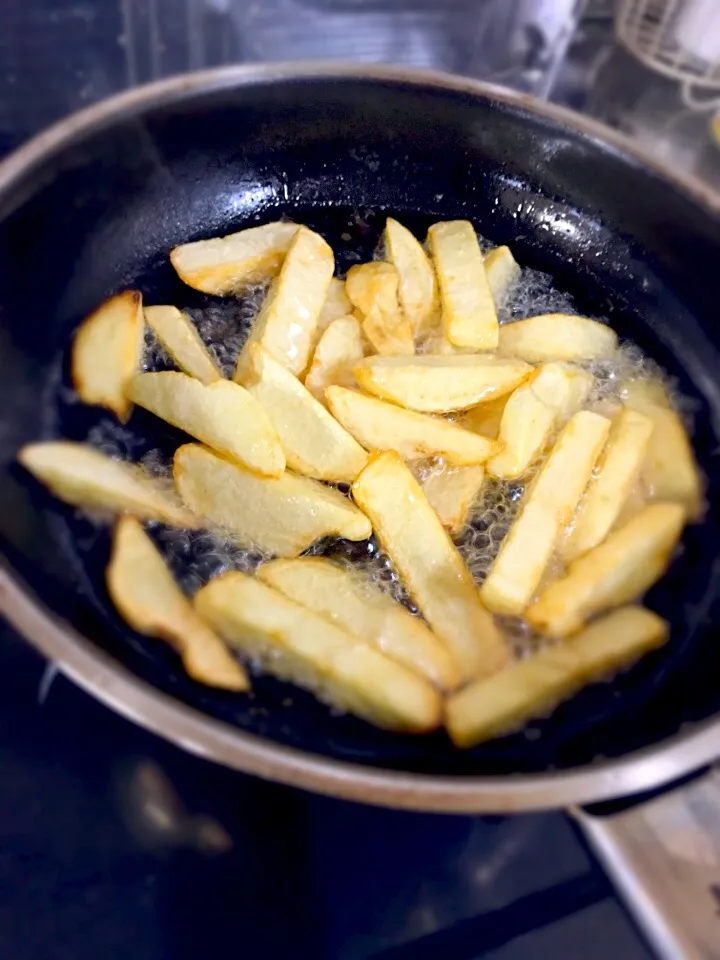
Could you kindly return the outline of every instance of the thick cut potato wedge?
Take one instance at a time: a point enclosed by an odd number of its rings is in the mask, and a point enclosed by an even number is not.
[[[82,508],[106,510],[115,513],[128,513],[143,519],[158,521],[175,526],[195,529],[201,525],[198,517],[183,507],[174,493],[140,466],[115,460],[84,444],[65,441],[28,444],[18,453],[18,461],[57,497],[67,503]]]
[[[364,540],[372,534],[369,520],[341,493],[316,481],[287,472],[277,478],[262,477],[213,454],[210,450],[194,444],[186,444],[176,451],[174,461],[174,477],[177,489],[184,502],[213,525],[224,529],[245,547],[253,547],[265,554],[286,557],[296,556],[325,536],[339,536],[351,540]]]
[[[334,263],[333,251],[321,236],[301,226],[292,241],[279,274],[265,299],[237,362],[236,379],[241,376],[248,357],[248,348],[253,343],[258,343],[296,375],[301,375],[307,367],[317,338],[317,324],[333,277]]]
[[[415,338],[420,339],[427,335],[439,322],[440,316],[436,277],[432,266],[422,246],[412,233],[395,219],[388,217],[384,236],[386,256],[397,271],[399,279],[398,295],[404,313],[411,325]]]
[[[182,280],[191,287],[206,293],[223,296],[235,294],[250,284],[265,281],[277,275],[298,229],[298,225],[284,222],[274,222],[263,226],[250,228],[222,237],[180,245],[170,252],[171,263]]]
[[[368,577],[320,557],[305,557],[294,560],[275,560],[261,566],[256,574],[261,580],[302,606],[328,618],[348,633],[429,680],[441,689],[453,689],[459,684],[460,674],[450,654],[439,640],[419,619],[377,587]]]
[[[345,291],[345,281],[332,277],[318,320],[316,332],[320,336],[334,321],[352,313],[353,306]]]
[[[609,357],[617,347],[617,335],[609,326],[585,317],[561,314],[545,314],[503,324],[500,330],[498,349],[500,355],[523,359],[532,363],[540,363],[558,360],[575,361]]]
[[[318,479],[337,482],[352,482],[367,462],[367,455],[359,444],[289,370],[271,356],[257,344],[253,344],[250,348],[243,378],[245,387],[267,413],[280,439],[288,467],[299,473]]]
[[[388,263],[378,261],[354,266],[347,272],[346,291],[349,298],[361,315],[363,332],[376,352],[385,355],[411,355],[415,353],[412,325],[402,310],[398,296],[399,277],[396,268]]]
[[[191,318],[173,306],[151,306],[144,308],[145,320],[181,370],[205,385],[224,378],[204,344]]]
[[[499,309],[506,302],[510,289],[520,276],[521,268],[514,258],[510,248],[506,246],[499,246],[488,252],[484,258],[484,266],[487,279],[496,308]]]
[[[636,488],[653,429],[653,421],[636,411],[625,409],[613,423],[606,447],[599,461],[595,476],[591,481],[571,523],[571,532],[561,546],[560,555],[565,562],[569,562],[601,543],[616,524],[632,491]]]
[[[71,376],[74,388],[83,403],[102,406],[112,411],[123,423],[129,418],[132,405],[125,392],[127,382],[138,372],[141,356],[144,330],[141,294],[137,291],[126,291],[109,299],[83,321],[75,336],[71,357]]]
[[[498,343],[498,322],[494,300],[486,274],[482,255],[473,226],[469,221],[459,220],[433,224],[428,231],[428,241],[438,279],[442,311],[443,334],[452,345],[479,350],[496,350]]]
[[[333,386],[327,389],[326,396],[330,411],[366,450],[396,450],[406,461],[432,456],[442,456],[455,465],[462,466],[483,463],[498,450],[498,445],[493,441],[445,420],[402,408],[355,391]]]
[[[649,405],[658,406],[669,408],[671,406],[667,391],[660,380],[652,378],[628,379],[618,386],[619,395],[627,407],[643,412],[643,408]]]
[[[389,452],[374,457],[355,482],[352,489],[354,499],[368,516],[381,543],[434,633],[441,639],[458,664],[463,681],[493,673],[507,664],[510,654],[502,636],[481,602],[479,592],[465,563],[415,479],[396,453]]]
[[[526,471],[545,446],[553,428],[562,415],[573,412],[585,399],[592,383],[592,377],[584,371],[575,373],[559,364],[544,364],[536,375],[519,388],[510,396],[504,409],[498,437],[503,449],[488,462],[488,470],[491,475],[505,479],[516,478]]]
[[[468,466],[433,474],[423,481],[421,485],[424,493],[443,525],[454,537],[463,531],[472,507],[478,498],[485,482],[485,469],[480,466]]]
[[[354,316],[344,316],[333,321],[322,335],[317,345],[311,365],[305,377],[305,386],[318,401],[325,404],[325,389],[330,385],[353,386],[355,381],[352,371],[355,364],[364,358],[365,350],[360,322]]]
[[[685,520],[685,512],[681,504],[662,503],[650,505],[609,536],[607,540],[570,564],[566,575],[548,586],[526,612],[527,619],[534,627],[553,636],[564,637],[578,631],[588,619],[600,612],[638,599],[665,572],[672,552],[681,534]]]
[[[503,359],[485,355],[444,356],[423,355],[411,358],[395,357],[369,357],[357,364],[353,371],[356,381],[367,392],[410,409],[431,413],[445,413],[468,408],[497,398],[512,391],[531,375],[533,368],[521,360]]]
[[[495,400],[480,404],[465,411],[457,422],[465,428],[492,439],[497,439],[505,407],[512,393],[500,397]]]
[[[534,595],[563,530],[572,515],[589,480],[610,428],[610,421],[592,412],[582,411],[574,416],[563,430],[525,497],[520,513],[504,541],[481,591],[484,603],[493,612],[511,615],[520,615]]]
[[[128,395],[140,406],[225,455],[264,475],[279,476],[285,468],[285,457],[276,431],[268,415],[255,397],[237,383],[221,380],[206,385],[184,373],[166,371],[162,372],[141,374],[131,380],[127,388]]]
[[[629,666],[645,654],[666,643],[669,633],[667,623],[649,611],[639,607],[627,607],[613,612],[590,625],[575,638],[544,649],[509,667],[496,676],[477,681],[449,698],[446,703],[446,727],[455,746],[467,748],[494,737],[515,731],[533,718],[545,715],[583,686]]]
[[[309,689],[337,708],[348,711],[382,728],[408,733],[423,733],[438,727],[441,710],[440,694],[424,679],[356,638],[325,617],[297,603],[258,580],[238,572],[230,572],[212,581],[197,593],[194,600],[198,613],[231,644],[255,660],[260,660],[267,671],[284,680],[289,680]]]
[[[119,519],[114,532],[111,558],[106,573],[108,592],[118,612],[130,627],[140,633],[168,641],[180,655],[187,673],[195,680],[213,686],[236,691],[248,690],[250,685],[246,671],[231,655],[221,640],[198,615],[173,578],[162,557],[137,520],[130,516]]]
[[[653,427],[642,468],[642,477],[648,501],[668,501],[681,503],[685,506],[689,520],[698,520],[702,516],[704,504],[702,478],[688,436],[679,414],[668,406],[653,402],[649,402],[637,392],[628,395],[625,402],[630,407],[637,410],[652,421]]]

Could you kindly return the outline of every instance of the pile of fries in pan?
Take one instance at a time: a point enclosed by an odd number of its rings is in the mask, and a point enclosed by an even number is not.
[[[702,510],[702,486],[687,434],[660,381],[639,378],[623,385],[616,404],[593,410],[593,364],[618,350],[617,336],[607,324],[575,315],[546,314],[499,325],[497,311],[521,271],[507,246],[482,254],[473,226],[465,220],[433,224],[424,246],[399,222],[388,218],[379,259],[352,267],[344,280],[334,277],[334,252],[318,233],[291,222],[279,222],[175,248],[169,258],[184,283],[211,295],[233,297],[259,281],[271,283],[230,380],[224,377],[189,316],[172,306],[145,306],[138,291],[121,292],[100,306],[77,330],[72,351],[73,386],[82,402],[105,407],[124,422],[135,403],[194,438],[174,452],[172,492],[141,466],[113,459],[88,445],[57,441],[29,444],[18,455],[23,465],[62,501],[118,514],[106,577],[110,597],[130,628],[172,643],[193,679],[237,692],[249,689],[248,674],[229,647],[278,677],[306,687],[337,707],[386,729],[423,734],[445,724],[453,743],[464,748],[522,726],[591,681],[606,678],[667,640],[667,624],[636,602],[664,572],[683,530]],[[188,598],[178,586],[141,521],[217,530],[267,559],[252,574],[229,569]],[[530,475],[515,519],[480,587],[455,544],[487,482],[508,482]],[[352,566],[304,553],[322,537],[368,540],[374,534],[420,614],[416,615]],[[146,324],[173,360],[177,371],[140,372]],[[502,630],[505,617],[521,618],[540,639],[520,660]],[[446,467],[418,480],[414,464],[435,457]]]

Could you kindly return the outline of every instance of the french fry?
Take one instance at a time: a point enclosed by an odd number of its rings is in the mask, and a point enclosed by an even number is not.
[[[190,317],[173,306],[151,306],[143,308],[145,320],[181,370],[205,384],[224,378],[201,339],[195,326]]]
[[[574,415],[558,438],[549,457],[542,467],[527,493],[519,515],[502,544],[499,553],[481,590],[482,601],[492,612],[519,616],[533,597],[563,529],[572,515],[589,480],[610,428],[610,421],[594,413],[582,411]]]
[[[460,220],[437,223],[431,226],[428,232],[428,240],[438,279],[442,309],[442,322],[444,335],[452,345],[479,350],[496,350],[498,343],[498,321],[493,297],[485,271],[483,259],[473,226],[469,221]]]
[[[253,659],[261,661],[267,671],[284,680],[290,680],[313,691],[337,708],[348,711],[382,728],[407,733],[424,733],[438,727],[442,705],[439,694],[427,681],[356,638],[323,616],[298,604],[259,580],[238,572],[230,572],[212,581],[197,593],[194,601],[198,613],[231,644]]]
[[[347,295],[345,288],[345,281],[332,277],[317,323],[316,334],[320,335],[336,320],[352,314],[353,306]]]
[[[292,373],[257,344],[252,344],[249,350],[242,383],[267,413],[280,439],[288,467],[306,476],[328,481],[351,483],[367,462],[367,455],[358,443]]]
[[[637,484],[653,429],[653,421],[636,411],[624,409],[612,424],[606,447],[598,463],[595,477],[591,480],[572,520],[570,534],[561,545],[560,556],[565,562],[569,562],[601,543],[616,524],[631,493]]]
[[[471,508],[478,498],[485,482],[485,469],[481,466],[467,466],[432,474],[420,484],[424,493],[443,525],[452,536],[459,535],[466,525]]]
[[[497,309],[503,306],[512,287],[519,277],[521,272],[521,268],[514,258],[510,248],[506,246],[499,246],[489,251],[484,257],[484,265],[486,277]]]
[[[336,535],[351,540],[365,540],[372,534],[369,520],[341,493],[314,480],[287,472],[277,478],[263,477],[215,455],[212,451],[195,444],[187,444],[177,449],[174,459],[174,478],[177,489],[184,502],[196,513],[206,518],[212,525],[225,530],[243,546],[257,549],[266,554],[284,557],[296,557],[320,538]]]
[[[436,277],[432,266],[422,246],[409,230],[392,217],[386,220],[385,236],[385,247],[387,258],[397,271],[399,279],[398,295],[404,313],[409,321],[416,339],[421,339],[431,331],[439,322],[440,316]]]
[[[406,461],[431,456],[442,456],[455,465],[462,466],[483,463],[498,450],[496,443],[446,420],[408,410],[342,387],[330,386],[326,392],[328,406],[333,415],[366,450],[396,450]]]
[[[679,414],[665,403],[651,402],[649,393],[636,388],[625,392],[627,405],[641,413],[652,422],[653,428],[642,469],[642,476],[648,500],[661,502],[668,501],[681,503],[685,506],[689,520],[693,521],[701,518],[703,510],[703,481],[688,436]],[[661,399],[654,390],[653,401]]]
[[[659,503],[649,505],[608,537],[605,541],[571,563],[565,576],[546,587],[537,601],[530,606],[526,613],[527,620],[536,628],[553,636],[564,637],[578,631],[588,619],[600,612],[638,599],[666,570],[671,554],[679,539],[685,520],[685,512],[681,504]]]
[[[225,296],[237,293],[250,284],[265,281],[277,275],[298,229],[298,225],[284,222],[274,222],[263,226],[250,228],[222,237],[184,244],[174,248],[170,254],[170,260],[177,273],[184,282],[195,289],[211,294]]]
[[[414,355],[413,331],[409,320],[403,312],[398,297],[399,276],[397,270],[389,263],[376,261],[354,266],[348,271],[346,282],[347,296],[361,314],[363,332],[377,353],[387,355]]]
[[[442,690],[454,689],[461,677],[451,656],[434,634],[416,617],[372,583],[370,579],[321,557],[304,557],[294,560],[274,560],[259,567],[256,574],[262,581],[302,606],[326,617],[350,634],[427,679]]]
[[[168,490],[142,467],[110,458],[88,445],[66,441],[32,443],[22,448],[18,455],[18,461],[57,497],[67,503],[80,508],[107,510],[113,513],[129,513],[142,519],[158,521],[175,526],[196,529],[200,524],[198,518],[181,504],[172,490]]]
[[[388,452],[373,457],[353,485],[353,497],[370,519],[377,535],[429,625],[455,659],[464,681],[492,673],[506,665],[510,657],[509,651],[491,616],[485,610],[470,572],[415,479],[396,452]]]
[[[400,357],[369,357],[358,363],[353,370],[356,381],[367,392],[405,407],[427,413],[445,413],[468,408],[497,398],[512,391],[529,377],[534,369],[522,360],[504,359],[486,355],[443,356],[422,355],[410,358]]]
[[[125,394],[126,383],[139,369],[144,330],[141,294],[137,291],[126,291],[108,299],[82,322],[75,336],[71,357],[71,377],[75,390],[83,403],[105,407],[113,412],[123,422],[127,421],[133,406]]]
[[[483,403],[465,410],[457,422],[465,428],[492,439],[497,439],[505,407],[512,393],[510,393],[488,402]]]
[[[509,397],[504,409],[498,435],[502,450],[488,461],[487,468],[490,474],[498,478],[513,479],[523,474],[546,445],[552,429],[562,414],[574,412],[586,397],[593,378],[583,370],[576,374],[560,365],[548,363],[542,366],[536,375],[521,386]]]
[[[334,257],[332,250],[322,237],[304,227],[300,227],[291,242],[281,269],[265,299],[237,362],[236,379],[241,378],[248,356],[249,345],[258,343],[296,375],[301,375],[306,369],[317,338],[317,324],[333,277]]]
[[[247,691],[250,685],[246,671],[230,654],[224,644],[200,618],[173,578],[162,557],[137,520],[131,517],[123,517],[116,524],[113,536],[112,554],[106,572],[107,588],[114,605],[127,624],[139,633],[168,641],[179,653],[186,671],[193,679],[211,686],[237,691]]]
[[[325,404],[325,388],[332,385],[351,386],[355,383],[352,371],[355,364],[366,356],[360,322],[354,316],[344,316],[333,321],[323,333],[316,347],[311,365],[305,377],[305,386],[318,401]]]
[[[285,457],[276,431],[263,407],[250,393],[238,384],[225,380],[219,380],[207,385],[183,373],[168,371],[140,374],[131,380],[126,389],[129,397],[136,403],[167,422],[177,427],[221,453],[264,475],[279,476],[285,468]]]
[[[593,623],[573,639],[545,648],[514,664],[495,676],[477,681],[446,700],[445,722],[452,741],[458,747],[467,748],[489,739],[517,730],[530,719],[545,715],[583,686],[629,666],[645,654],[665,643],[669,635],[667,623],[643,607],[630,606],[613,612]]]
[[[627,380],[621,383],[618,388],[619,395],[627,407],[643,412],[645,407],[649,405],[669,408],[671,406],[666,389],[659,379],[651,378],[639,378]]]
[[[561,314],[545,314],[503,324],[500,329],[498,348],[499,355],[515,357],[534,363],[565,360],[570,361],[596,359],[610,356],[617,347],[617,335],[609,326],[585,317]]]

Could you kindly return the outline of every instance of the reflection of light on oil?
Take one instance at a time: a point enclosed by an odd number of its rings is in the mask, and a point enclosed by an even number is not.
[[[249,183],[238,184],[234,194],[229,197],[227,201],[228,211],[235,214],[239,214],[261,207],[275,198],[275,192],[271,184]]]
[[[541,228],[572,239],[578,235],[579,229],[577,222],[566,215],[548,210],[539,210],[537,217],[538,223]]]

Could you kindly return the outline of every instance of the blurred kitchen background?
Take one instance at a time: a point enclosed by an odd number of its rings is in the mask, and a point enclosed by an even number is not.
[[[720,131],[712,132],[713,101],[720,112],[720,0],[361,0],[2,0],[2,31],[0,35],[0,149],[7,150],[60,116],[124,88],[184,71],[232,63],[290,59],[334,58],[396,63],[459,72],[529,92],[579,109],[627,132],[674,165],[720,184]]]
[[[232,952],[248,960],[362,960],[373,957],[389,960],[532,960],[539,957],[581,957],[586,960],[650,960],[652,952],[566,815],[553,813],[508,817],[439,817],[372,809],[311,796],[212,766],[136,728],[76,689],[7,628],[0,627],[0,958],[6,960],[192,960]],[[569,105],[621,129],[676,168],[702,177],[720,189],[720,92],[720,0],[427,0],[0,0],[0,156],[54,120],[117,91],[179,72],[237,62],[328,57],[403,64],[469,74]]]

